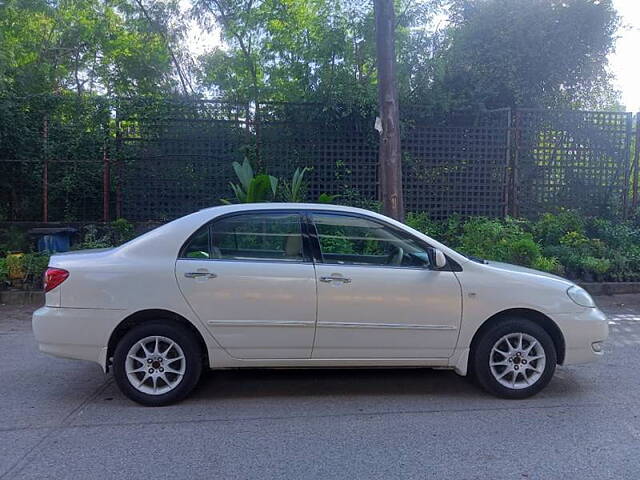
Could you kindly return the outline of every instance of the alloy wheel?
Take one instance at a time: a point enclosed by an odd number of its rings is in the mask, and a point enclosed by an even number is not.
[[[176,388],[183,379],[186,369],[186,362],[185,355],[179,344],[169,338],[162,336],[148,336],[136,342],[128,351],[125,363],[125,371],[130,384],[137,390],[148,395],[159,395],[167,393]]]
[[[541,343],[534,337],[526,333],[519,332],[517,333],[510,333],[501,337],[493,346],[489,358],[490,370],[495,380],[505,387],[511,389],[522,389],[532,386],[542,377],[546,363],[546,355]]]

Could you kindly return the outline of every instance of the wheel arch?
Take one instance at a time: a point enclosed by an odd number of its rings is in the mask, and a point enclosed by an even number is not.
[[[207,345],[201,332],[186,318],[172,311],[161,309],[144,309],[131,314],[122,320],[111,333],[108,343],[105,369],[108,372],[111,365],[113,355],[118,342],[133,328],[147,321],[154,320],[161,320],[180,325],[184,327],[194,334],[202,350],[203,358],[203,366],[209,369],[209,358]]]
[[[561,365],[564,363],[566,345],[564,337],[559,327],[551,318],[539,311],[527,308],[512,308],[497,313],[488,318],[478,329],[474,335],[470,347],[470,352],[473,352],[479,340],[487,329],[506,319],[516,317],[525,318],[533,321],[542,327],[549,335],[553,341],[557,355],[557,363]],[[469,361],[473,356],[469,355]]]

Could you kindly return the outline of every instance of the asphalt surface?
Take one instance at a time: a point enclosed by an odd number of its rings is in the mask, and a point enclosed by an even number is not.
[[[640,479],[640,296],[598,297],[597,302],[610,316],[611,336],[606,346],[606,355],[599,363],[572,367],[560,367],[550,385],[539,396],[522,401],[499,400],[483,393],[464,378],[448,371],[406,370],[227,371],[207,373],[193,396],[179,405],[155,409],[138,406],[121,396],[110,375],[105,377],[97,365],[48,357],[38,352],[31,330],[29,307],[0,306],[0,479],[62,478],[90,479],[95,478],[315,479],[338,478],[351,479],[440,478],[463,479]]]

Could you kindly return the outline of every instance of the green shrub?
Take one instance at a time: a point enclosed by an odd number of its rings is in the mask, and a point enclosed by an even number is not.
[[[559,275],[564,275],[564,270],[563,266],[559,263],[558,259],[554,257],[550,257],[540,256],[532,262],[532,268],[542,271]]]
[[[15,255],[8,255],[5,260],[8,278],[12,281],[20,279],[21,281],[25,275],[24,263],[25,261],[25,254],[17,254]]]
[[[406,224],[467,255],[526,266],[578,280],[595,281],[640,281],[640,226],[601,218],[586,219],[571,211],[566,210],[556,214],[546,213],[534,222],[515,218],[497,219],[477,218],[463,219],[458,216],[452,216],[447,220],[438,222],[430,219],[426,213],[408,213]]]
[[[612,250],[606,258],[610,259],[611,266],[609,271],[607,272],[608,280],[613,281],[640,281],[640,245],[634,245],[624,250]]]
[[[588,256],[581,259],[580,265],[583,271],[582,279],[583,277],[587,280],[596,280],[601,281],[604,274],[609,271],[611,267],[611,263],[609,259],[597,258]]]
[[[480,218],[470,220],[463,225],[458,247],[461,251],[469,255],[493,260],[519,264],[525,266],[532,266],[536,259],[541,256],[541,249],[529,232],[525,232],[520,222],[507,219],[506,221],[492,220]]]
[[[123,218],[119,218],[111,222],[110,226],[111,230],[111,243],[115,245],[120,245],[127,242],[135,237],[136,235],[133,225],[127,220]]]
[[[547,213],[542,215],[532,227],[535,238],[544,245],[549,245],[558,244],[561,237],[570,232],[584,233],[585,223],[582,217],[575,212],[566,210],[556,214]]]
[[[599,239],[611,248],[618,249],[626,249],[636,245],[640,244],[640,228],[636,227],[628,223],[614,222],[610,220],[601,218],[593,218],[588,221],[586,229],[588,236],[592,238]]]
[[[459,240],[458,248],[466,254],[482,258],[488,258],[496,260],[503,260],[501,244],[505,238],[504,226],[497,220],[491,220],[484,218],[476,218],[470,220],[463,225],[462,230],[462,235]]]
[[[455,215],[444,221],[434,221],[424,213],[408,213],[406,223],[410,226],[465,254],[487,259],[517,264],[579,280],[594,281],[640,281],[640,225],[599,218],[583,218],[574,212],[566,210],[556,214],[545,213],[535,222],[515,218],[498,219],[476,218],[464,219]]]
[[[10,253],[17,252],[25,252],[29,250],[29,241],[25,232],[17,227],[12,226],[0,233],[0,256],[5,256]]]
[[[590,245],[590,241],[583,233],[575,231],[571,231],[566,233],[560,237],[558,243],[563,246],[581,251],[588,250]]]
[[[23,257],[25,272],[25,287],[36,289],[42,287],[42,282],[45,271],[49,265],[50,255],[43,253],[30,253],[32,254],[27,254]]]
[[[15,287],[35,289],[42,287],[42,283],[43,275],[48,266],[50,255],[41,253],[28,253],[9,256],[6,258],[0,258],[0,289],[11,284]]]
[[[86,225],[84,228],[83,240],[79,243],[73,246],[73,250],[89,249],[106,248],[114,246],[108,234],[99,234],[98,229],[95,225]]]
[[[0,258],[0,289],[5,287],[7,286],[9,282],[8,275],[8,270],[7,263],[5,258]]]
[[[418,213],[408,212],[404,223],[410,227],[431,237],[437,240],[441,237],[442,223],[431,220],[425,212]]]
[[[442,223],[441,240],[444,243],[448,245],[456,245],[463,233],[464,224],[466,223],[464,219],[457,214],[450,217]]]
[[[527,266],[533,266],[538,259],[541,258],[541,251],[540,247],[529,234],[523,234],[521,237],[508,241],[505,250],[507,254],[505,260],[511,263]]]
[[[408,213],[406,223],[410,226],[465,254],[477,257],[517,264],[579,280],[594,281],[640,281],[640,228],[628,223],[622,223],[600,218],[585,219],[570,211],[563,211],[557,214],[544,214],[535,222],[514,218],[498,219],[476,218],[464,219],[455,215],[444,221],[434,221],[424,213]]]

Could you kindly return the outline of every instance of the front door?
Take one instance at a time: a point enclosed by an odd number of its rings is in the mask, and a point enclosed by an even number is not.
[[[371,218],[355,215],[317,212],[312,215],[321,252],[321,262],[315,266],[318,284],[318,318],[312,358],[386,358],[440,358],[450,356],[456,344],[461,318],[461,287],[453,271],[441,271],[430,268],[426,245],[408,233]]]
[[[241,359],[281,359],[310,357],[313,343],[316,315],[316,288],[314,266],[306,251],[303,240],[301,216],[295,212],[251,212],[224,217],[200,229],[184,247],[176,264],[176,275],[181,291],[196,314],[210,330],[216,340],[231,356]]]

